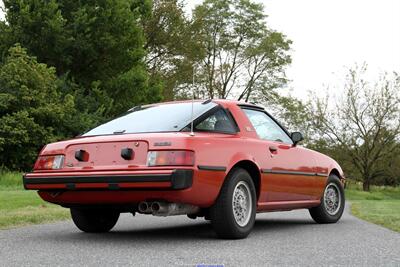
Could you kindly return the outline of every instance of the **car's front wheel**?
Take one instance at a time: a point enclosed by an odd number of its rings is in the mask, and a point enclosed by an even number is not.
[[[341,217],[343,213],[345,205],[345,199],[344,190],[342,185],[339,179],[336,175],[330,175],[324,190],[320,205],[316,207],[309,209],[310,214],[314,221],[318,223],[334,223],[338,221]]]
[[[89,233],[97,233],[108,232],[114,227],[118,220],[120,213],[116,211],[111,210],[95,209],[83,209],[71,208],[71,216],[74,223],[81,231]]]
[[[249,174],[245,169],[237,168],[231,171],[227,178],[215,203],[210,210],[210,216],[212,225],[219,238],[235,239],[246,238],[251,231],[255,222],[256,208],[256,194],[254,184]]]

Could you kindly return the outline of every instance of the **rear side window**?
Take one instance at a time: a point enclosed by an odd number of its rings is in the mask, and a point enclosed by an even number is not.
[[[242,109],[252,124],[260,138],[265,140],[274,141],[290,144],[293,144],[293,142],[283,129],[269,116],[265,112],[249,109]]]
[[[222,109],[219,109],[211,115],[196,125],[195,130],[204,131],[219,132],[232,133],[236,132],[236,130],[232,122],[225,111],[221,108]]]

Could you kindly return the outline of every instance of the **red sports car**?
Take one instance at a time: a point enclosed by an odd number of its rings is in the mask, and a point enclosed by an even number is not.
[[[121,117],[101,125],[74,139],[50,144],[43,148],[35,164],[33,172],[23,176],[25,189],[37,190],[43,200],[70,208],[72,218],[77,227],[84,232],[106,232],[112,229],[122,212],[149,214],[158,216],[185,215],[191,218],[202,217],[209,220],[220,238],[244,238],[249,234],[254,224],[256,213],[298,209],[309,209],[312,218],[318,223],[333,223],[339,220],[343,212],[345,201],[343,187],[345,178],[339,165],[332,158],[297,145],[303,138],[300,132],[290,133],[261,107],[247,103],[225,100],[208,100],[161,103],[134,107]]]

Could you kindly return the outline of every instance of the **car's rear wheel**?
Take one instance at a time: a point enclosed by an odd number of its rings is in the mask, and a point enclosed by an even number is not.
[[[71,208],[71,216],[74,223],[81,231],[89,233],[97,233],[108,232],[114,227],[118,220],[120,213],[116,211],[111,210],[95,209],[81,209]]]
[[[212,225],[219,238],[235,239],[246,238],[251,231],[255,222],[256,208],[256,196],[254,184],[249,174],[246,170],[239,168],[235,168],[230,173],[226,179],[216,202],[210,209],[210,217]]]
[[[320,205],[316,207],[309,209],[311,217],[318,223],[336,223],[341,217],[343,213],[345,204],[345,199],[344,190],[342,185],[339,179],[336,175],[330,175],[324,190]]]

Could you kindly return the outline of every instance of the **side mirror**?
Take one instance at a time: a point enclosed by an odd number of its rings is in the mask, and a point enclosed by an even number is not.
[[[294,144],[295,147],[300,141],[304,140],[303,135],[299,132],[295,132],[291,133],[291,138]]]

